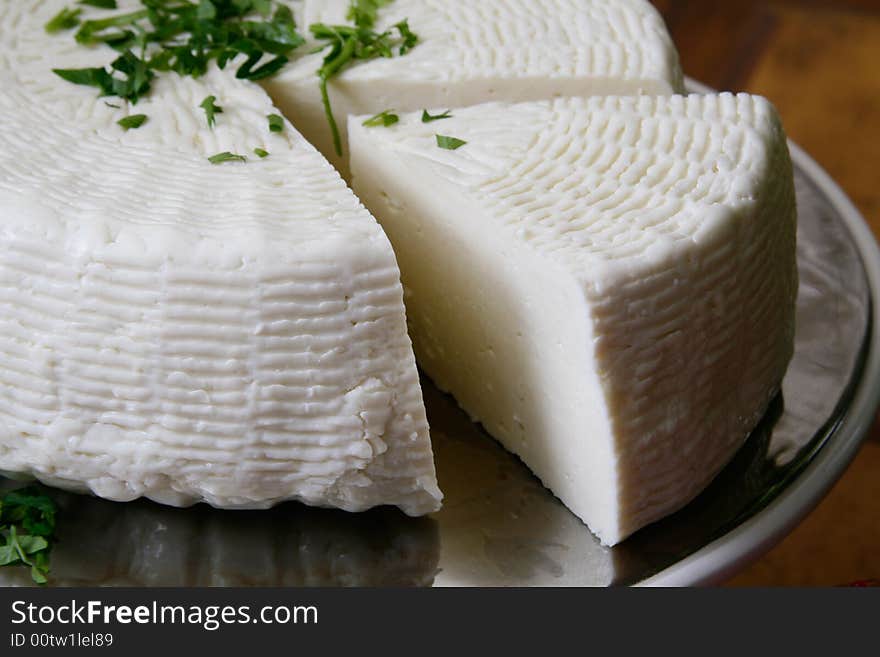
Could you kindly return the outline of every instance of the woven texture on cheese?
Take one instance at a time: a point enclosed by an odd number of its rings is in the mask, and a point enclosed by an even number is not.
[[[597,334],[596,353],[605,370],[604,383],[618,438],[619,456],[624,463],[638,463],[638,468],[622,469],[623,530],[628,533],[675,510],[698,494],[739,448],[778,391],[793,350],[795,304],[798,282],[795,258],[796,210],[785,141],[779,138],[766,154],[764,180],[750,189],[746,200],[713,212],[706,207],[703,221],[714,224],[715,234],[695,237],[693,248],[676,249],[670,263],[618,278],[614,288],[590,294]]]
[[[510,244],[543,258],[549,276],[560,269],[579,286],[588,309],[586,317],[569,319],[588,322],[592,353],[610,423],[617,465],[613,502],[620,511],[617,528],[597,528],[605,541],[614,542],[685,504],[699,492],[734,454],[776,393],[792,353],[797,276],[795,256],[796,216],[790,158],[777,115],[767,100],[747,95],[720,94],[712,96],[566,99],[537,103],[493,104],[453,111],[454,118],[424,125],[416,114],[403,117],[398,125],[377,131],[356,127],[358,158],[395,158],[456,201],[459,215],[480,222],[480,231],[494,235],[481,248],[504,254]],[[468,142],[454,151],[437,147],[436,133],[454,136]],[[470,408],[475,416],[491,415],[492,408]],[[557,473],[535,471],[547,483]],[[580,500],[562,499],[576,509]]]
[[[355,510],[392,503],[413,514],[436,509],[439,499],[418,379],[405,324],[399,275],[392,250],[381,230],[323,158],[288,124],[282,134],[270,134],[265,116],[275,111],[263,91],[216,69],[197,81],[168,75],[158,79],[149,98],[132,107],[116,98],[111,108],[91,90],[57,79],[50,68],[106,64],[114,55],[110,49],[76,47],[71,36],[46,37],[42,26],[65,2],[5,3],[0,14],[0,319],[0,470],[32,473],[47,482],[89,490],[114,499],[151,498],[180,505],[203,499],[217,506],[265,507],[286,498]],[[224,110],[210,130],[199,103],[210,94]],[[213,165],[206,158],[224,150],[251,156],[251,162]],[[150,117],[142,128],[125,132],[115,122],[123,115],[142,112]],[[251,155],[254,147],[266,148],[271,155],[262,161]]]
[[[773,150],[783,138],[774,110],[763,98],[745,95],[721,94],[700,96],[571,98],[553,101],[512,104],[499,103],[455,110],[451,119],[426,124],[413,114],[381,135],[372,131],[370,139],[395,152],[434,164],[435,172],[477,200],[518,241],[530,244],[537,252],[562,260],[574,271],[592,272],[600,265],[639,263],[649,255],[689,242],[713,228],[705,219],[704,209],[746,205],[767,175],[776,180],[780,174],[768,168]],[[464,148],[449,151],[436,146],[436,133],[453,136],[468,142]]]
[[[550,79],[571,78],[640,81],[670,91],[681,89],[682,79],[675,50],[661,18],[651,4],[642,0],[412,0],[396,0],[381,11],[379,29],[388,29],[401,19],[407,19],[412,30],[420,36],[420,44],[402,59],[382,59],[351,68],[342,75],[345,80],[394,80],[447,83],[488,79]],[[306,0],[304,22],[344,23],[349,0]]]

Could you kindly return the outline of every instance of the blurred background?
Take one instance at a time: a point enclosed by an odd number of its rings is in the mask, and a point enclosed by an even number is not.
[[[818,161],[843,188],[872,227],[875,237],[880,237],[880,0],[783,0],[777,1],[651,0],[664,17],[680,53],[685,74],[719,90],[744,91],[767,96],[778,108],[788,135]],[[849,469],[819,507],[783,542],[728,583],[734,586],[793,586],[838,585],[868,579],[880,579],[880,417],[874,422],[869,438]]]

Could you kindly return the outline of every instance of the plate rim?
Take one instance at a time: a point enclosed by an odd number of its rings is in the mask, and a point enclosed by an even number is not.
[[[859,255],[869,288],[870,310],[863,368],[856,382],[851,404],[807,467],[766,507],[728,532],[683,559],[640,582],[635,586],[706,586],[719,584],[764,554],[777,544],[814,509],[843,474],[858,452],[874,420],[880,401],[880,332],[874,329],[880,325],[880,248],[867,222],[844,191],[818,163],[802,148],[788,139],[793,163],[802,170],[824,195],[843,221]],[[713,91],[705,85],[687,77],[687,88],[704,94]]]

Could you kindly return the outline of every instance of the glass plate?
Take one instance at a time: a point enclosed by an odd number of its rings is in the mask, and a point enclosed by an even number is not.
[[[193,585],[533,586],[538,585],[685,585],[718,582],[777,542],[816,504],[849,464],[873,419],[880,394],[880,349],[872,328],[880,279],[880,254],[870,230],[841,190],[802,150],[792,144],[799,212],[798,253],[800,276],[795,353],[779,396],[743,448],[703,494],[681,511],[641,531],[616,548],[605,548],[516,458],[505,451],[425,378],[423,383],[441,487],[446,495],[443,510],[429,518],[411,519],[392,508],[354,514],[288,504],[263,512],[225,512],[202,505],[177,510],[145,501],[122,504],[60,492],[59,541],[52,556],[52,585],[188,586]],[[0,569],[0,585],[29,584],[27,570]]]

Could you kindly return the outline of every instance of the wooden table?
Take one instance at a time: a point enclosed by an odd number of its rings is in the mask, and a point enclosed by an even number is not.
[[[666,20],[678,48],[685,73],[717,89],[757,93],[767,97],[778,107],[788,136],[808,151],[848,193],[876,234],[880,238],[880,0],[802,0],[778,1],[652,0]],[[734,586],[837,585],[880,576],[880,420],[878,416],[868,440],[847,472],[816,510],[779,545],[728,583]]]

